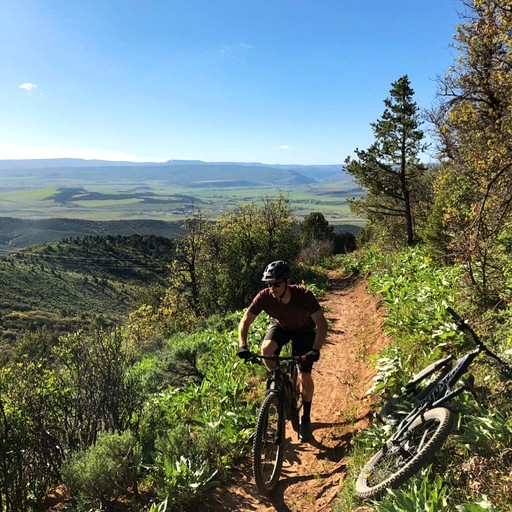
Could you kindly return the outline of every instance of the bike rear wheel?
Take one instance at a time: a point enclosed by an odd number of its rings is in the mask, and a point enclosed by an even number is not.
[[[278,393],[270,392],[266,396],[260,410],[256,425],[256,431],[253,446],[253,472],[257,487],[264,495],[268,495],[274,490],[278,483],[282,466],[284,451],[284,415],[283,406],[280,401]]]
[[[419,416],[399,438],[392,442],[390,441],[366,463],[359,475],[356,485],[356,491],[360,498],[367,499],[379,499],[385,493],[387,488],[396,488],[427,464],[435,452],[443,445],[451,430],[453,418],[449,410],[445,408],[434,408]]]

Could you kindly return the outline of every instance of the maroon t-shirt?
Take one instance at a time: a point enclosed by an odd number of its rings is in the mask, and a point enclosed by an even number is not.
[[[315,324],[311,317],[311,315],[319,311],[321,307],[313,293],[309,290],[301,286],[295,285],[289,285],[288,289],[290,290],[291,298],[288,304],[281,303],[278,299],[274,298],[268,288],[261,291],[253,300],[248,309],[252,314],[257,315],[262,311],[264,311],[285,329],[297,332],[312,332],[315,328]]]

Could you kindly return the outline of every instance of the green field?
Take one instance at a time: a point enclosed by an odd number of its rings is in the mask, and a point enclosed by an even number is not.
[[[351,214],[347,202],[348,198],[353,197],[354,189],[342,182],[317,185],[303,185],[284,188],[268,187],[175,187],[163,182],[127,183],[89,183],[84,186],[71,181],[60,182],[56,188],[38,187],[36,183],[32,188],[0,190],[0,209],[3,216],[22,218],[67,218],[97,220],[115,220],[139,218],[157,220],[180,220],[200,210],[209,217],[213,219],[223,212],[232,209],[238,205],[253,201],[260,203],[266,199],[272,199],[283,193],[290,201],[294,212],[300,218],[315,210],[321,212],[332,224],[343,224],[364,225],[363,221]]]

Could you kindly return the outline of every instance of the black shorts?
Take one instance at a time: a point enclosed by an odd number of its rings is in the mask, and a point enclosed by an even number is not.
[[[265,336],[264,340],[271,340],[277,343],[278,347],[276,353],[278,356],[282,348],[285,345],[290,341],[292,341],[292,355],[297,356],[304,355],[312,349],[314,344],[316,335],[315,331],[305,332],[296,332],[287,330],[278,324],[276,323],[270,327]],[[301,362],[299,365],[302,372],[311,373],[313,365],[313,362]]]

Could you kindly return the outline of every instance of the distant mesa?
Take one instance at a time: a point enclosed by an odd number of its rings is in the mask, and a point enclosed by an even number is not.
[[[5,177],[21,181],[46,180],[58,183],[66,181],[84,184],[107,180],[112,183],[132,183],[137,186],[153,182],[161,182],[172,186],[217,187],[258,187],[303,185],[319,183],[348,176],[344,173],[343,166],[338,164],[328,165],[272,165],[256,163],[240,163],[169,160],[163,163],[145,163],[113,161],[72,159],[43,159],[39,160],[0,160],[0,170]]]

